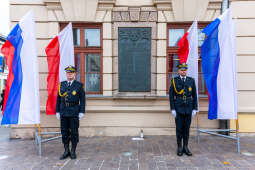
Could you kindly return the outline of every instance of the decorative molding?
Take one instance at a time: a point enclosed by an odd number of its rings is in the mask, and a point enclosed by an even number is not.
[[[128,11],[128,7],[115,7],[111,10],[114,11]]]
[[[47,9],[50,10],[62,10],[62,9],[61,5],[60,0],[44,0],[44,3]]]
[[[98,0],[98,10],[112,10],[115,4],[116,0]]]
[[[150,12],[148,11],[144,11],[146,12],[141,12],[140,19],[140,21],[148,21],[149,15],[150,17]]]
[[[130,19],[132,21],[139,21],[140,15],[140,8],[131,8],[129,9]]]
[[[117,0],[99,0],[98,3],[101,4],[110,4],[114,5],[116,1]]]
[[[157,11],[157,8],[155,7],[151,7],[147,6],[149,7],[141,7],[141,11]]]
[[[116,11],[112,12],[112,21],[119,22],[117,21],[122,21],[121,12],[119,11]]]
[[[210,1],[208,5],[208,8],[206,9],[211,10],[221,10],[221,3],[223,2],[219,1]]]
[[[130,19],[130,15],[128,11],[125,11],[121,12],[121,17],[123,21],[129,21]]]
[[[131,8],[129,8],[128,11],[115,11],[115,9],[112,13],[112,21],[115,22],[130,22],[128,21],[135,22],[140,22],[138,21],[147,22],[156,22],[157,20],[157,11],[141,11],[141,8],[135,7]]]
[[[172,0],[153,0],[154,5],[156,6],[158,10],[168,10],[172,11],[173,10],[172,5]]]

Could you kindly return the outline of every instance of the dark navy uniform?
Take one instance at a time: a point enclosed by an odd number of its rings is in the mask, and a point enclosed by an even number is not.
[[[64,158],[68,156],[69,156],[70,152],[69,151],[69,146],[70,140],[72,143],[72,149],[74,149],[74,153],[75,155],[75,151],[78,141],[79,143],[79,136],[78,132],[79,124],[79,113],[85,113],[85,93],[83,88],[83,84],[75,80],[73,80],[71,84],[71,86],[68,81],[64,81],[60,83],[59,88],[56,105],[56,112],[61,114],[60,115],[60,121],[61,127],[62,141],[64,145],[67,150],[67,152]],[[71,153],[72,155],[72,150]]]
[[[193,78],[186,76],[185,82],[184,83],[180,76],[178,76],[174,78],[171,80],[171,85],[169,91],[169,97],[171,110],[176,110],[177,113],[183,115],[190,115],[192,114],[192,110],[197,110],[197,98],[195,81]],[[179,94],[175,92],[175,89],[179,92],[183,89],[184,89],[184,93],[183,94]],[[173,83],[173,79],[174,79],[175,87],[175,88],[174,87]]]
[[[176,132],[178,148],[182,148],[182,139],[183,141],[183,148],[187,147],[188,143],[189,136],[189,132],[192,116],[192,112],[193,110],[197,110],[197,97],[195,81],[193,78],[189,77],[186,76],[185,81],[180,77],[182,76],[176,76],[178,77],[174,77],[171,81],[171,85],[169,91],[169,98],[171,110],[175,110],[176,112],[175,123],[176,121]],[[179,156],[183,155],[181,153]]]
[[[82,83],[78,82],[79,81],[74,80],[69,88],[68,83],[67,81],[61,82],[60,87],[60,93],[58,94],[56,108],[56,112],[60,112],[61,120],[61,126],[62,140],[64,144],[69,142],[70,139],[72,142],[77,144],[79,140],[78,132],[79,124],[79,119],[78,117],[79,113],[85,113],[85,92],[84,92]]]

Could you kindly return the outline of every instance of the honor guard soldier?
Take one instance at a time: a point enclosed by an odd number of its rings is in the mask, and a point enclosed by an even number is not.
[[[175,118],[176,128],[177,146],[178,144],[177,153],[178,156],[182,156],[184,152],[187,156],[192,156],[192,154],[188,148],[189,132],[192,116],[196,116],[197,104],[197,95],[195,81],[193,78],[186,76],[187,71],[188,67],[187,64],[183,63],[179,65],[178,66],[178,72],[179,76],[175,77],[171,80],[171,83],[169,91],[169,96],[171,112]],[[182,146],[182,142],[183,140],[183,144]]]
[[[60,121],[61,127],[62,141],[64,145],[65,150],[63,154],[60,158],[60,160],[67,158],[69,155],[72,159],[76,159],[76,147],[79,141],[79,136],[78,132],[79,124],[79,120],[81,120],[85,113],[85,93],[83,88],[83,84],[78,81],[75,80],[76,74],[76,68],[72,66],[67,66],[69,67],[65,68],[67,80],[60,83],[58,91],[56,106],[56,117],[61,120]],[[71,147],[71,153],[70,151],[69,146],[70,140],[72,144]]]

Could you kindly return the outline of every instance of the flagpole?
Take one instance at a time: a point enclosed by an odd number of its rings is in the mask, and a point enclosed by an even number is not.
[[[237,114],[236,125],[236,132],[239,133],[239,119],[238,121],[239,117]]]
[[[35,131],[36,129],[38,133],[38,136],[41,136],[41,129],[40,124],[34,124]]]
[[[237,112],[236,126],[236,131],[237,145],[237,151],[240,155],[240,140],[239,127],[239,116]]]
[[[196,116],[197,122],[197,142],[200,143],[200,126],[199,117],[199,113],[198,111]]]
[[[40,124],[34,124],[35,132],[35,142],[38,148],[38,151],[41,158],[42,155],[42,142],[41,133],[41,129]]]
[[[229,123],[230,125],[229,120],[219,120],[219,123],[220,129],[228,129],[229,127]],[[229,5],[229,0],[222,0],[221,14],[222,14],[228,9]],[[218,132],[221,134],[226,135],[230,135],[230,133],[228,132]]]
[[[41,127],[39,123],[38,126],[38,135],[41,136]]]

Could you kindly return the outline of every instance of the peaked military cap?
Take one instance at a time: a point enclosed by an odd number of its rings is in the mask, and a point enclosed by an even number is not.
[[[72,72],[77,72],[77,71],[76,67],[70,65],[64,69],[66,70],[65,71],[69,73]]]
[[[188,69],[188,65],[186,63],[182,63],[177,66],[179,68],[177,69],[183,70],[187,70]]]

